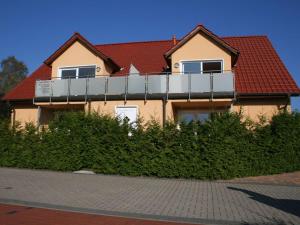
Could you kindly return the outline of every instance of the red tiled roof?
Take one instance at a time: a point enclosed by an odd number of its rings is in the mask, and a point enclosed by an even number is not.
[[[115,74],[124,74],[129,73],[129,68],[131,63],[142,73],[160,72],[167,68],[167,63],[164,57],[164,53],[172,47],[174,46],[171,40],[166,40],[164,41],[137,42],[128,43],[112,44],[100,45],[96,45],[96,48],[105,54],[111,56],[117,64],[122,66],[123,70]]]
[[[266,36],[247,36],[243,37],[225,37],[221,39],[234,48],[238,50],[240,54],[238,58],[235,70],[236,84],[236,90],[239,95],[257,95],[280,94],[289,94],[293,95],[300,94],[300,90],[279,57]],[[116,73],[116,75],[127,74],[129,71],[130,64],[132,64],[142,73],[161,72],[167,67],[167,63],[164,54],[173,47],[173,40],[165,40],[163,41],[135,42],[129,43],[110,44],[98,45],[94,47],[112,59],[115,63],[124,68],[123,70]],[[35,79],[50,79],[51,68],[44,64],[31,75],[27,78],[16,87],[4,96],[4,99],[9,100],[32,99],[34,95]]]
[[[22,100],[33,99],[33,98],[35,94],[35,81],[38,80],[46,80],[51,78],[51,67],[47,66],[48,65],[43,64],[35,71],[29,76],[21,82],[13,89],[6,94],[3,98],[5,100]]]
[[[239,95],[248,94],[296,94],[300,94],[300,90],[285,66],[276,52],[268,38],[265,36],[247,36],[243,37],[227,37],[221,38],[232,46],[238,49],[240,53],[236,66],[235,72],[236,76],[236,89]]]

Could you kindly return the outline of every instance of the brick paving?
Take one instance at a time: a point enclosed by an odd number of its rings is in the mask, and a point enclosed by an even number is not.
[[[185,223],[170,222],[138,219],[97,215],[93,214],[88,214],[72,212],[64,211],[52,210],[40,208],[19,206],[15,205],[10,205],[0,204],[0,224],[3,225],[61,225],[121,225],[190,225]]]
[[[166,179],[101,175],[88,175],[46,171],[0,168],[0,203],[20,204],[29,206],[67,210],[99,214],[151,219],[159,219],[207,224],[300,224],[300,186],[294,185],[271,185],[248,183],[205,182],[201,181],[177,179]]]
[[[299,185],[300,187],[300,171],[295,172],[287,173],[273,175],[261,176],[252,177],[238,178],[232,180],[226,181],[222,181],[225,182],[229,182],[238,183],[236,182],[243,183],[250,183],[271,184],[290,185]]]

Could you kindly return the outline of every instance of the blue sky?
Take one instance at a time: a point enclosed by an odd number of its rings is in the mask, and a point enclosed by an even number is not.
[[[198,24],[202,24],[220,36],[251,35],[267,35],[270,39],[281,58],[296,81],[300,86],[300,12],[300,1],[293,0],[235,1],[203,1],[197,0],[185,1],[179,0],[149,1],[135,0],[111,1],[82,0],[78,1],[50,0],[39,1],[29,0],[24,1],[6,0],[1,3],[0,24],[0,60],[12,55],[25,62],[31,72],[35,70],[39,65],[76,31],[81,33],[94,44],[135,41],[169,39],[174,33],[179,38],[183,36]],[[300,98],[293,98],[292,103],[294,109],[300,110]]]

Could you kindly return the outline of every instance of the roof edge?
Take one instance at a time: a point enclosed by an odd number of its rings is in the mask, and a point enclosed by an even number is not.
[[[121,67],[110,58],[101,52],[92,44],[79,33],[77,32],[75,32],[71,37],[54,52],[51,56],[47,58],[44,62],[46,65],[50,66],[54,60],[55,60],[61,55],[73,44],[77,41],[81,43],[83,45],[94,54],[98,56],[111,66],[115,71],[119,70]]]
[[[179,48],[182,46],[193,37],[198,33],[201,32],[205,34],[207,36],[212,39],[219,44],[228,51],[234,56],[233,65],[237,60],[237,58],[239,54],[239,51],[231,46],[225,41],[221,38],[216,35],[212,32],[202,25],[197,25],[194,29],[185,36],[175,45],[164,54],[167,59],[171,54],[172,54]]]

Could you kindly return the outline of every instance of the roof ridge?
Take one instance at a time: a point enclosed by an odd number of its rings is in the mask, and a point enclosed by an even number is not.
[[[170,42],[173,40],[169,39],[166,39],[162,40],[157,40],[141,41],[124,42],[109,43],[99,44],[94,44],[94,46],[99,46],[116,45],[133,44],[145,43],[162,42]],[[241,35],[237,36],[217,36],[222,39],[225,38],[243,38],[260,37],[269,37],[266,35]],[[182,39],[177,39],[177,41],[179,41]]]
[[[117,45],[130,44],[145,43],[161,42],[170,42],[173,40],[169,39],[168,40],[164,39],[166,40],[161,40],[145,41],[141,41],[125,42],[110,43],[100,44],[96,44],[93,46],[98,46],[113,45]]]

